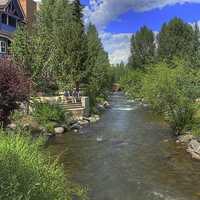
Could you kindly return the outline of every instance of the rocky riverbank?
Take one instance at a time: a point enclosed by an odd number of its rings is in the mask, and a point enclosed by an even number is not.
[[[98,104],[96,107],[98,114],[92,114],[88,117],[82,116],[84,117],[78,118],[80,119],[69,118],[68,122],[64,124],[62,123],[50,122],[50,127],[46,126],[46,127],[43,126],[36,120],[30,115],[24,115],[21,120],[13,121],[6,127],[7,131],[13,133],[17,133],[21,130],[22,130],[28,134],[35,136],[44,136],[48,138],[51,137],[55,137],[55,136],[64,134],[69,132],[73,132],[78,133],[83,127],[88,126],[93,123],[95,123],[100,120],[101,116],[102,113],[107,110],[111,108],[111,105],[107,102],[102,103],[104,104]]]
[[[177,144],[181,144],[186,145],[186,151],[191,154],[192,158],[198,160],[200,160],[200,138],[198,137],[194,137],[191,133],[187,133],[187,134],[178,137],[176,142]]]

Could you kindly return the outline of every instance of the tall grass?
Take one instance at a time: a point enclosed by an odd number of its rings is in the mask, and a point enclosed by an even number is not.
[[[24,137],[17,135],[7,135],[1,132],[0,137],[0,199],[3,200],[72,200],[74,196],[78,197],[75,199],[86,199],[85,191],[73,186],[70,181],[66,180],[63,169],[59,166],[57,162],[51,163],[50,159],[46,159],[44,155],[39,151],[39,149],[41,142],[32,142],[28,137]]]

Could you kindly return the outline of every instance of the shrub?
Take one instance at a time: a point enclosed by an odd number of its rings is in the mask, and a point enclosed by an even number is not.
[[[28,137],[24,137],[17,135],[9,135],[1,134],[0,137],[1,142],[0,145],[0,200],[25,200],[23,199],[31,200],[72,200],[74,196],[78,197],[75,199],[86,199],[85,190],[75,186],[69,181],[65,179],[64,170],[55,162],[51,163],[45,156],[40,153],[39,148],[42,142],[33,143]]]
[[[126,93],[133,98],[142,98],[141,90],[143,85],[143,78],[145,74],[145,71],[143,70],[131,70],[123,76],[120,80],[120,84],[123,89]]]
[[[50,121],[55,122],[65,122],[67,115],[66,117],[66,112],[62,107],[57,104],[44,103],[35,101],[33,105],[33,110],[32,115],[40,122],[41,122],[45,123]]]
[[[185,128],[192,124],[194,120],[195,113],[197,109],[196,108],[195,99],[197,98],[197,94],[195,89],[198,84],[195,80],[193,71],[190,69],[179,63],[175,68],[170,68],[166,63],[160,63],[155,67],[144,77],[143,82],[143,87],[142,92],[144,96],[145,100],[146,100],[150,103],[154,110],[163,113],[166,118],[170,123],[173,128],[179,133]]]
[[[25,101],[28,100],[30,91],[30,80],[28,80],[23,72],[8,58],[1,58],[0,61],[0,120],[5,126],[8,122],[8,119],[12,111],[18,108],[20,103]]]

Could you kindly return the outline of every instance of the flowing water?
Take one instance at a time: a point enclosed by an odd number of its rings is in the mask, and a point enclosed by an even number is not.
[[[112,109],[108,111],[104,114],[99,122],[81,130],[81,134],[73,133],[58,137],[50,142],[48,149],[55,155],[59,155],[61,160],[64,164],[66,173],[71,174],[73,180],[89,187],[89,195],[91,200],[196,200],[200,199],[200,163],[191,159],[190,155],[187,154],[184,147],[176,145],[173,137],[172,131],[146,108],[133,102],[128,101],[122,94],[118,93],[111,97]],[[97,138],[102,138],[103,142],[97,142]]]

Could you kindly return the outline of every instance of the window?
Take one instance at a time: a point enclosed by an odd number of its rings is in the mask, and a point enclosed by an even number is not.
[[[7,46],[5,41],[0,41],[0,52],[1,54],[5,54],[6,52]]]
[[[2,22],[3,24],[7,24],[7,15],[6,14],[2,14]]]
[[[16,27],[16,19],[10,16],[9,17],[9,23],[7,23],[11,26]]]

